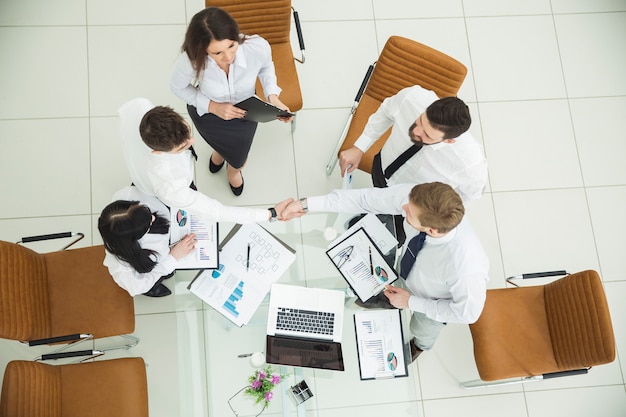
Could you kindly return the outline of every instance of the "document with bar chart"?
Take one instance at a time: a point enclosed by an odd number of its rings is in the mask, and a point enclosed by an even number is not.
[[[197,241],[194,252],[179,260],[177,265],[177,269],[213,269],[218,268],[219,262],[218,241],[219,243],[218,223],[214,221],[209,221],[202,216],[192,215],[185,210],[172,208],[170,219],[170,244],[173,245],[179,241],[185,236],[191,233],[195,233]]]
[[[401,310],[397,309],[359,311],[354,314],[355,330],[357,344],[358,360],[361,380],[391,378],[408,376],[407,364],[405,359],[404,344],[401,320]]]
[[[259,225],[254,224],[236,225],[226,237],[220,246],[220,262],[217,269],[204,271],[198,274],[188,287],[190,291],[234,323],[239,326],[247,324],[254,313],[270,290],[271,284],[277,281],[295,260],[295,251]]]

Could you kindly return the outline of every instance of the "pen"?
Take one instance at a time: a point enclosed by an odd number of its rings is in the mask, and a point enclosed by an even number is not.
[[[250,252],[250,243],[248,243],[247,250],[246,270],[247,271],[249,270]]]
[[[374,273],[374,268],[372,258],[372,253],[371,246],[369,246],[369,254],[370,266],[371,274],[373,277]]]
[[[252,356],[252,353],[247,353],[245,354],[240,354],[236,357],[240,358],[243,358]]]

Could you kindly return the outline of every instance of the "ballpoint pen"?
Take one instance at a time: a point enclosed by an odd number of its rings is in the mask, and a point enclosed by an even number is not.
[[[251,249],[250,243],[248,243],[247,250],[246,270],[247,271],[249,270],[250,252],[250,247]]]
[[[372,258],[372,253],[371,246],[369,246],[369,256],[370,266],[371,274],[373,277],[374,273],[374,268]]]

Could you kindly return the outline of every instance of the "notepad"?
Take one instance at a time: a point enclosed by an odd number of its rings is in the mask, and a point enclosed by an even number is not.
[[[172,208],[170,211],[170,245],[174,245],[178,242],[185,236],[191,233],[195,234],[197,239],[194,251],[178,261],[176,269],[214,269],[218,267],[219,263],[218,243],[219,239],[218,223],[214,221],[210,221],[201,216],[189,214],[186,210]]]
[[[360,375],[361,380],[391,378],[408,376],[408,372],[404,347],[404,342],[401,321],[401,310],[392,309],[384,310],[371,310],[355,312],[354,319]]]
[[[362,301],[366,301],[382,292],[385,287],[398,279],[398,275],[392,266],[388,264],[380,250],[362,226],[326,251],[327,255],[356,294]]]

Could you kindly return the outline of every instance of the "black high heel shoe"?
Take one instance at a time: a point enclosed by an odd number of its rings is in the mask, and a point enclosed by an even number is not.
[[[244,186],[244,180],[243,175],[244,174],[240,173],[242,179],[242,183],[240,186],[236,187],[234,187],[229,181],[229,185],[231,189],[231,190],[235,196],[239,196],[242,194]]]
[[[213,164],[212,158],[212,154],[209,163],[209,171],[212,173],[216,173],[221,170],[221,169],[224,165],[225,161],[218,165],[214,163]]]

